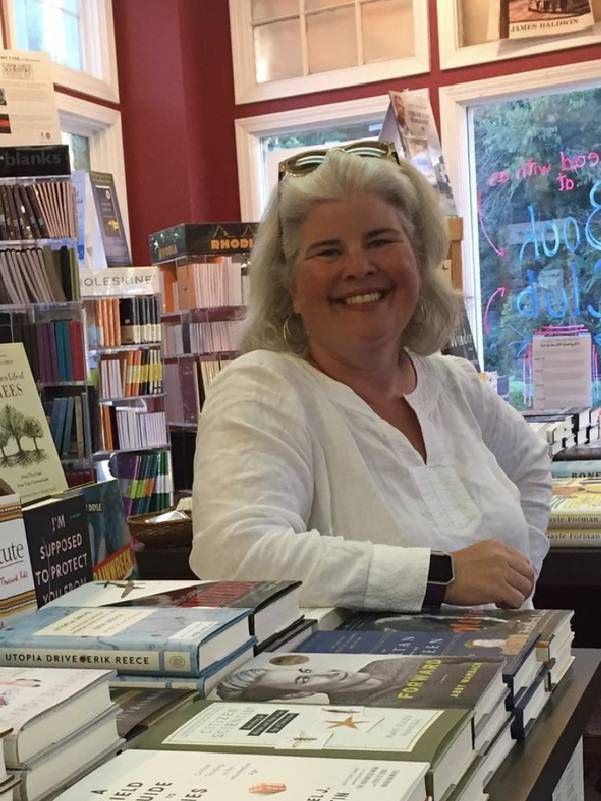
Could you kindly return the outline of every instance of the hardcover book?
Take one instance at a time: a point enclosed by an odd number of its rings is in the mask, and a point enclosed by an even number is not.
[[[60,492],[68,487],[62,466],[56,452],[23,345],[19,343],[0,344],[0,473],[13,492],[19,496],[22,503],[29,503],[49,494]]]
[[[380,801],[423,801],[425,792],[424,777],[428,766],[423,763],[406,763],[393,765],[389,762],[362,760],[330,760],[226,754],[170,753],[158,750],[127,750],[83,779],[77,784],[57,797],[56,801],[96,801],[100,797],[108,799],[126,797],[134,787],[138,798],[152,798],[165,791],[174,799],[193,799],[195,795],[205,801],[264,797],[274,795],[282,801],[307,801],[312,798],[322,801]]]
[[[397,632],[398,636],[395,646],[395,653],[457,656],[474,659],[500,659],[504,661],[503,678],[511,690],[513,698],[532,683],[539,669],[536,647],[544,623],[552,615],[545,610],[483,610],[455,607],[429,612],[410,614],[358,613],[344,623],[340,629],[387,632]],[[389,638],[387,647],[391,647],[392,642]]]
[[[209,609],[117,608],[80,608],[48,606],[0,631],[0,665],[43,666],[115,669],[127,673],[161,673],[178,676],[196,676],[230,655],[249,641],[246,610]]]
[[[601,528],[601,481],[594,478],[579,478],[575,479],[553,479],[550,509],[549,528],[569,529],[582,528],[592,529]]]
[[[128,582],[95,581],[76,588],[58,603],[69,606],[96,607],[109,605],[174,608],[225,608],[247,610],[250,634],[256,636],[258,646],[275,637],[277,633],[288,628],[302,617],[298,605],[299,581],[262,582],[248,581],[187,581],[136,580]]]
[[[84,501],[81,493],[41,501],[24,508],[23,513],[29,549],[34,575],[37,604],[41,607],[79,585],[91,580],[93,575],[93,566]]]
[[[117,716],[117,728],[120,737],[131,740],[159,722],[163,717],[192,702],[197,696],[193,690],[185,689],[155,688],[145,688],[129,687],[125,685],[121,687],[113,686],[110,691],[110,697],[117,705],[119,709]]]
[[[0,719],[10,722],[12,729],[3,742],[6,763],[9,768],[17,769],[110,709],[112,704],[109,694],[109,680],[113,674],[109,671],[100,671],[53,668],[13,668],[1,667],[0,672]]]
[[[459,781],[474,758],[470,736],[469,715],[465,710],[417,709],[378,709],[346,706],[245,703],[215,703],[198,701],[168,716],[134,742],[135,748],[197,751],[292,756],[371,759],[426,762],[431,765],[426,776],[426,790],[433,799],[441,799],[451,786]]]
[[[16,495],[0,496],[0,628],[9,625],[9,621],[15,621],[17,617],[34,611],[37,607],[33,572],[30,559],[21,508]]]
[[[554,37],[576,33],[590,28],[595,24],[590,0],[493,0],[490,13],[489,28],[497,28],[497,38],[522,39],[536,37]]]

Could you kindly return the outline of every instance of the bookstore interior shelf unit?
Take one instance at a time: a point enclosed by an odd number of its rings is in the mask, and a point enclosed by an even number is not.
[[[174,487],[177,495],[191,493],[198,418],[208,385],[236,354],[240,325],[244,316],[248,287],[248,260],[257,226],[253,223],[228,222],[224,223],[184,224],[157,232],[150,237],[151,260],[159,269],[161,335],[166,421],[172,452]]]
[[[117,279],[107,288],[100,282],[84,282],[93,286],[98,285],[102,294],[83,298],[87,322],[88,368],[94,391],[98,435],[96,448],[93,455],[99,475],[119,478],[127,516],[157,511],[172,505],[170,444],[165,420],[165,398],[160,343],[159,297],[155,292],[146,288],[141,292],[128,277],[143,270],[157,274],[155,268],[119,268]]]
[[[73,484],[94,479],[95,474],[91,456],[94,448],[85,358],[85,313],[80,302],[75,189],[72,185],[68,146],[63,145],[0,148],[0,342],[23,342],[55,443],[69,482]]]

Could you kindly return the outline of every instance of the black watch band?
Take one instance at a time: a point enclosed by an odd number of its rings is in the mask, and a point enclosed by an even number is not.
[[[435,551],[431,551],[429,569],[426,590],[422,605],[425,607],[440,607],[445,599],[446,589],[448,585],[454,578],[454,570],[453,559],[451,555],[446,553]]]

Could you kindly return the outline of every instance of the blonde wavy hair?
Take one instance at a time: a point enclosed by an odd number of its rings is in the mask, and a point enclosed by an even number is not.
[[[300,228],[314,206],[320,203],[352,197],[357,192],[372,193],[400,211],[403,223],[412,244],[421,280],[420,294],[413,317],[399,336],[400,348],[407,348],[421,355],[429,355],[442,348],[448,341],[455,325],[459,308],[459,295],[445,284],[439,267],[446,256],[448,246],[447,227],[434,191],[418,171],[405,161],[399,165],[387,159],[368,158],[332,148],[318,168],[304,176],[286,176],[273,191],[259,228],[250,262],[250,298],[240,344],[240,352],[262,349],[297,353],[302,356],[307,354],[309,342],[300,316],[294,313],[291,286],[300,243]]]

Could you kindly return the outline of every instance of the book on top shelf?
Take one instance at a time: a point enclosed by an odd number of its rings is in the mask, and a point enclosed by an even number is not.
[[[52,493],[64,490],[67,486],[65,475],[55,448],[23,345],[19,343],[0,344],[0,468],[3,479],[20,498],[22,503],[30,502]]]
[[[425,763],[407,762],[395,765],[385,761],[308,759],[301,757],[236,755],[232,754],[204,754],[202,760],[194,753],[170,753],[160,750],[127,750],[57,797],[54,801],[96,801],[100,796],[110,800],[134,787],[139,798],[152,797],[156,788],[164,788],[176,799],[193,799],[195,795],[209,801],[275,796],[283,801],[307,801],[314,798],[321,801],[380,801],[423,801],[426,789],[424,778],[428,767]]]
[[[471,743],[469,715],[465,710],[383,709],[374,710],[359,706],[337,705],[307,706],[280,702],[276,705],[256,703],[221,703],[197,701],[166,717],[132,744],[134,748],[149,749],[157,748],[176,751],[199,750],[207,754],[213,752],[245,755],[248,759],[257,754],[270,755],[329,758],[333,766],[338,759],[375,759],[396,761],[399,766],[408,761],[431,763],[425,778],[427,793],[434,799],[442,799],[452,785],[458,782],[473,760],[474,752]]]

